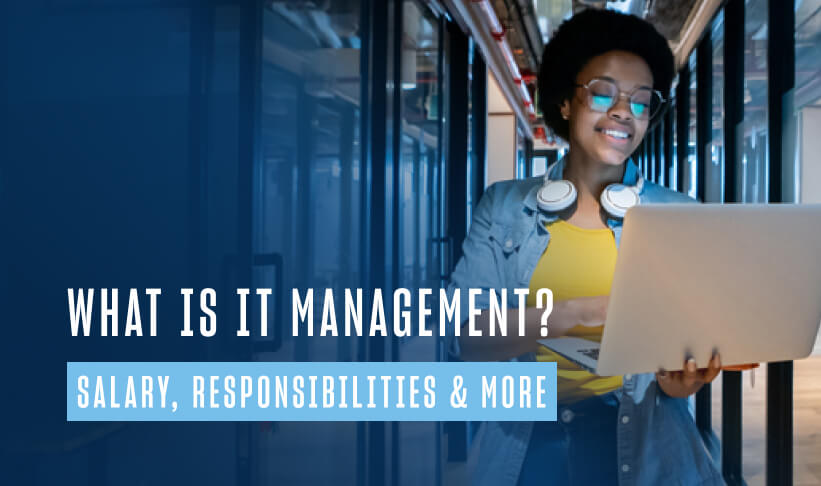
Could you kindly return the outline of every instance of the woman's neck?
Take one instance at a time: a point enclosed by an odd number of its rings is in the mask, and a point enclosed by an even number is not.
[[[563,178],[572,182],[577,188],[576,204],[568,208],[568,212],[560,217],[577,226],[590,229],[606,228],[607,215],[601,206],[599,200],[601,193],[609,184],[622,182],[625,164],[615,166],[587,158],[580,154],[574,154],[571,149],[567,156]]]
[[[597,201],[601,193],[609,184],[622,182],[626,164],[614,165],[607,164],[585,157],[583,153],[571,151],[567,155],[567,161],[564,169],[563,178],[570,181],[576,186],[580,200],[592,199]]]

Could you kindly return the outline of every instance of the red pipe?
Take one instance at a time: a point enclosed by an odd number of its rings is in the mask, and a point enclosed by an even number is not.
[[[480,9],[484,16],[490,29],[491,34],[497,42],[498,46],[508,65],[509,71],[515,83],[519,85],[519,91],[522,98],[522,103],[532,120],[536,117],[535,111],[530,94],[520,72],[514,55],[511,50],[509,45],[505,38],[505,30],[498,19],[489,0],[472,0],[472,3]]]

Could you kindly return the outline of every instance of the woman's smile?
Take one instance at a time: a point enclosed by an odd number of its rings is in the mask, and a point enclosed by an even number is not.
[[[630,147],[632,143],[633,135],[632,131],[628,128],[619,126],[605,126],[601,127],[595,127],[594,131],[604,139],[608,143],[617,148],[622,149],[626,147]]]

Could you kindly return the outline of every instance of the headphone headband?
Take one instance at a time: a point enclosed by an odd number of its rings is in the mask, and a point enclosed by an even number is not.
[[[644,179],[640,170],[636,170],[636,183],[631,187],[635,187],[640,194],[643,191]],[[544,185],[551,181],[550,176],[551,171],[564,159],[560,159],[548,167],[545,172],[544,179]],[[625,166],[625,172],[627,169]]]
[[[551,165],[545,172],[543,185],[537,193],[537,202],[540,209],[549,212],[557,212],[568,208],[577,199],[577,190],[571,182],[564,179],[554,180],[550,178],[551,173],[562,160],[558,160]],[[633,186],[622,183],[614,183],[607,186],[600,196],[600,203],[607,213],[616,218],[622,219],[629,208],[640,203],[640,195],[644,187],[644,179],[640,171],[636,171],[636,182]]]

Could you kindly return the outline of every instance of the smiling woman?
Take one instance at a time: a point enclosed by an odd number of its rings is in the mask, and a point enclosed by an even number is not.
[[[605,10],[585,10],[562,24],[544,50],[538,83],[539,104],[547,126],[568,142],[569,152],[546,171],[544,177],[502,182],[490,186],[475,213],[462,258],[452,274],[451,287],[507,288],[528,286],[531,297],[544,288],[552,289],[553,309],[547,323],[552,338],[564,336],[601,341],[624,215],[634,204],[695,201],[644,179],[630,158],[662,109],[673,79],[673,56],[664,38],[648,23],[636,17]],[[512,336],[468,336],[463,331],[456,347],[466,359],[490,360],[515,358],[557,363],[558,422],[524,423],[516,427],[488,422],[475,461],[474,484],[520,486],[539,484],[723,484],[690,415],[686,398],[717,376],[720,364],[717,356],[701,371],[693,361],[684,365],[685,372],[608,377],[592,374],[533,340]],[[493,234],[508,227],[525,236],[502,259],[496,256]],[[490,311],[484,311],[475,321],[480,328],[491,326]],[[526,326],[537,325],[528,316]],[[537,304],[528,297],[528,306]]]
[[[653,76],[647,64],[641,57],[628,51],[615,50],[597,56],[591,59],[578,75],[573,98],[563,100],[560,108],[561,118],[569,123],[569,140],[577,149],[576,154],[595,159],[603,163],[620,167],[626,157],[630,156],[643,138],[648,126],[648,117],[651,99],[656,92],[652,90]]]

